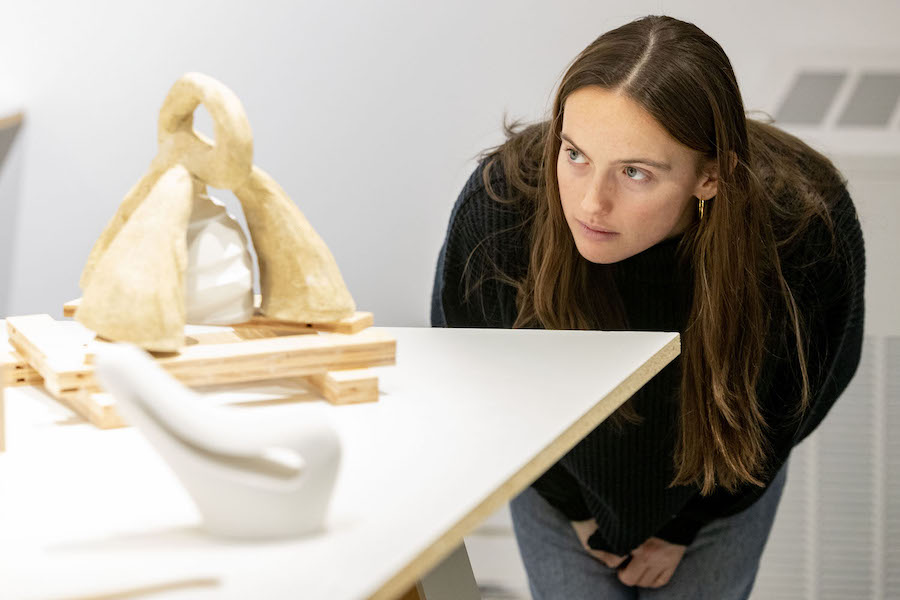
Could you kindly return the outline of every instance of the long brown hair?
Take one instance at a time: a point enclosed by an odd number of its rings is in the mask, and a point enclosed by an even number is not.
[[[678,142],[699,153],[698,174],[705,158],[717,161],[718,190],[701,223],[695,220],[680,240],[677,252],[694,269],[693,300],[688,323],[682,336],[680,418],[673,485],[697,484],[706,495],[718,485],[732,491],[744,483],[763,485],[761,478],[767,471],[766,422],[755,390],[772,330],[795,344],[802,391],[795,414],[799,416],[809,405],[805,326],[781,267],[779,250],[799,236],[814,218],[821,218],[831,231],[828,203],[846,183],[829,160],[792,136],[767,123],[747,118],[732,66],[720,45],[692,24],[661,16],[648,16],[603,34],[576,57],[561,81],[550,120],[528,126],[506,125],[507,143],[485,152],[484,183],[494,201],[527,203],[530,213],[525,223],[530,241],[530,258],[526,276],[511,282],[518,288],[516,327],[541,327],[551,329],[622,329],[626,318],[609,265],[590,265],[578,252],[561,209],[556,168],[565,100],[576,90],[590,85],[624,93],[654,117]],[[502,168],[507,190],[502,195],[492,186],[492,169]],[[639,421],[628,403],[619,412],[618,423]],[[773,325],[773,314],[784,314],[783,323]],[[783,305],[783,312],[772,311],[772,305]]]

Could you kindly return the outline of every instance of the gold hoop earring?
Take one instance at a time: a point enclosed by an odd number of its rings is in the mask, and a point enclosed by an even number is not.
[[[702,199],[703,198],[698,198],[699,218],[702,222],[704,213],[705,208],[706,200]]]

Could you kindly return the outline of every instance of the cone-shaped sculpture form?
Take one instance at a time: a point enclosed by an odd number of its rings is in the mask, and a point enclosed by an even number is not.
[[[176,165],[163,174],[112,241],[97,263],[75,315],[76,320],[103,337],[111,340],[131,342],[149,350],[174,352],[184,344],[185,309],[184,278],[187,265],[186,230],[191,211],[195,186],[203,186],[182,166]]]
[[[332,321],[351,316],[356,310],[355,304],[342,278],[336,262],[326,244],[311,226],[301,212],[275,181],[255,165],[250,177],[235,193],[241,203],[258,257],[262,300],[262,312],[267,316],[275,319],[315,323]]]

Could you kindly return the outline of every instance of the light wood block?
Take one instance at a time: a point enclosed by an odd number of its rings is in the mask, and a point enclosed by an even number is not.
[[[87,421],[100,429],[112,429],[128,425],[116,410],[115,401],[111,394],[103,392],[92,392],[82,391],[81,393],[73,394],[62,399],[63,403]]]
[[[65,329],[55,327],[55,321],[47,315],[33,315],[22,317],[9,317],[6,321],[9,343],[44,379],[44,386],[54,396],[60,399],[65,392],[75,392],[84,388],[96,388],[92,375],[92,369],[85,364],[86,347],[93,341],[93,333],[86,329],[73,332],[71,328]]]
[[[222,344],[196,344],[185,347],[177,354],[157,354],[158,363],[186,385],[211,385],[310,375],[335,370],[355,369],[395,364],[396,340],[379,330],[371,328],[355,334],[290,335],[279,337],[245,340]],[[96,389],[97,385],[93,378],[93,369],[87,359],[90,345],[106,342],[91,339],[92,333],[88,329],[63,336],[55,321],[46,314],[7,318],[7,327],[10,343],[44,378],[47,389],[55,395],[65,391],[83,388]]]
[[[187,345],[178,354],[158,354],[156,362],[187,386],[201,386],[303,377],[332,404],[348,404],[378,401],[378,380],[367,368],[395,364],[396,341],[381,330],[371,328],[352,334],[329,333],[313,331],[280,335],[275,330],[264,327],[216,328],[211,331],[189,332]],[[94,347],[108,342],[96,339],[94,333],[75,322],[56,322],[48,314],[7,318],[5,330],[8,350],[2,357],[3,381],[15,385],[42,384],[49,393],[89,422],[102,429],[126,425],[116,411],[113,399],[102,392],[94,376]]]
[[[37,385],[42,384],[43,380],[39,373],[32,368],[27,363],[18,353],[13,350],[8,352],[4,352],[0,351],[0,386],[9,387],[27,385]]]
[[[271,319],[259,312],[261,297],[256,295],[255,300],[258,313],[247,322],[229,325],[229,327],[244,329],[245,328],[253,329],[268,328],[281,331],[298,333],[314,331],[329,332],[349,334],[356,333],[374,325],[374,315],[370,312],[358,311],[350,317],[329,323],[304,323]],[[64,304],[63,311],[63,317],[73,317],[81,299],[76,299]]]
[[[248,322],[231,325],[236,328],[251,327],[249,328],[268,327],[279,330],[301,332],[305,330],[350,334],[359,332],[373,325],[374,317],[372,313],[357,311],[354,315],[331,323],[302,323],[270,319],[261,314],[257,314]]]
[[[306,378],[310,384],[314,387],[332,404],[347,404],[378,401],[378,379],[370,370],[351,370],[349,371],[334,371],[326,373],[312,375]]]
[[[6,323],[4,319],[0,319],[0,387],[9,387],[23,385],[35,385],[42,383],[42,378],[14,349],[8,342]]]
[[[333,405],[346,405],[367,402],[374,402],[378,400],[378,379],[369,370],[354,370],[346,372],[338,371],[327,374],[302,378],[308,382],[315,391]],[[83,390],[64,394],[58,400],[99,429],[111,429],[128,426],[128,423],[117,413],[115,400],[110,393],[102,392],[90,392]],[[291,398],[290,402],[295,402],[297,398]]]

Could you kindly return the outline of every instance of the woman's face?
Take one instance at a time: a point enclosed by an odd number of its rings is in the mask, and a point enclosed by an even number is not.
[[[624,95],[595,86],[575,90],[565,101],[557,168],[559,189],[563,211],[579,252],[586,259],[595,263],[614,263],[639,253],[665,239],[683,232],[696,217],[697,203],[695,196],[707,199],[717,194],[714,162],[707,163],[704,174],[697,176],[697,166],[701,155],[676,141],[639,105]]]

